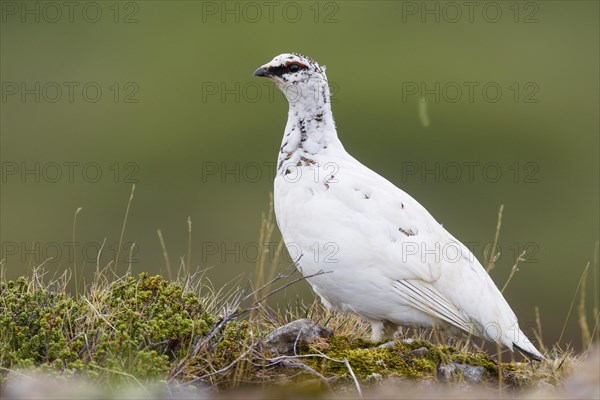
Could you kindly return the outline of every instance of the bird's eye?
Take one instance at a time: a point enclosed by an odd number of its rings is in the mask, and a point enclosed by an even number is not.
[[[294,73],[300,70],[300,66],[297,64],[290,64],[288,67],[289,71],[293,73]]]

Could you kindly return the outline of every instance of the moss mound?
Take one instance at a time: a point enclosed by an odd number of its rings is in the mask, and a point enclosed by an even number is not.
[[[133,375],[141,379],[164,379],[175,361],[188,354],[193,339],[207,334],[215,322],[215,317],[206,312],[203,301],[191,292],[185,292],[179,283],[170,283],[161,277],[142,274],[137,278],[127,276],[102,288],[93,289],[85,296],[75,299],[55,286],[46,287],[34,284],[23,277],[15,281],[0,282],[0,365],[7,369],[35,367],[65,371],[82,372],[92,376],[102,374],[117,375],[121,372]]]

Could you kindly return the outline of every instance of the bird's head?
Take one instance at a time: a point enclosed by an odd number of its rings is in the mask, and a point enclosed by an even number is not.
[[[254,73],[254,76],[265,77],[269,78],[284,93],[290,104],[299,103],[329,103],[329,89],[324,65],[323,68],[315,61],[308,57],[297,53],[285,53],[275,57],[273,60],[257,69]]]

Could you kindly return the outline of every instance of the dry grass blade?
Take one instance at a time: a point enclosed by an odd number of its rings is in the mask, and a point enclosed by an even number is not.
[[[157,229],[157,233],[161,247],[163,254],[163,258],[164,258],[168,276],[171,281],[172,279],[172,271],[170,262],[165,242],[163,235],[160,229]]]
[[[588,342],[586,350],[589,351],[593,345],[595,336],[598,334],[598,326],[600,322],[600,313],[597,313],[595,317],[595,321],[594,325],[590,339],[589,344]]]
[[[588,262],[585,267],[574,294],[564,323],[558,340],[557,343],[560,343],[564,334],[567,324],[569,319],[578,293],[583,281],[585,273],[589,267],[590,263]]]
[[[125,232],[128,216],[133,198],[134,198],[135,184],[131,186],[133,187],[132,188],[126,209],[126,210],[121,231],[120,236],[119,242],[116,255],[115,264],[115,274],[117,271],[119,260],[120,253]]]
[[[593,330],[591,340],[595,339],[600,342],[600,330],[596,329],[598,324],[598,317],[600,317],[600,288],[598,287],[600,276],[599,278],[600,268],[599,258],[600,252],[600,240],[597,240],[595,244],[593,260],[594,260],[593,277],[593,282],[594,304],[593,313],[596,317],[596,323]]]
[[[523,251],[517,258],[511,269],[511,271],[507,280],[501,290],[501,293],[504,293],[504,291],[508,285],[515,274],[518,270],[518,263],[526,260],[522,257],[526,254],[526,251]]]
[[[78,279],[76,259],[75,249],[76,229],[77,215],[82,211],[82,207],[78,207],[74,214],[72,230],[72,252],[71,256],[73,259],[73,270],[75,285],[75,294],[77,298],[78,296],[79,283]]]
[[[186,275],[190,273],[189,272],[191,268],[191,262],[192,240],[192,223],[191,216],[188,216],[187,222],[188,226],[188,243],[187,256],[185,264],[185,268],[184,272]]]
[[[497,259],[496,250],[499,238],[500,231],[502,223],[502,219],[504,206],[502,203],[499,208],[496,228],[494,240],[489,256],[489,260],[486,266],[486,270],[488,273],[495,267],[495,263]]]
[[[131,270],[132,262],[134,262],[133,256],[136,244],[134,243],[136,242],[132,242],[129,250],[128,259],[128,271],[130,271]]]
[[[548,351],[542,339],[543,337],[541,320],[539,308],[538,306],[535,306],[535,315],[536,329],[534,330],[534,334],[536,338],[542,353],[547,353]]]
[[[587,322],[586,307],[586,291],[587,283],[588,269],[586,268],[582,276],[582,280],[580,294],[580,301],[578,307],[578,320],[581,333],[582,341],[582,345],[584,346],[591,341],[591,337],[589,327]]]
[[[117,332],[117,329],[111,324],[106,319],[87,298],[84,298],[84,300],[99,318],[103,320],[108,326],[116,332]]]
[[[256,273],[254,281],[254,287],[261,287],[260,290],[255,291],[255,295],[258,297],[262,295],[263,290],[268,290],[268,285],[264,285],[264,283],[270,281],[274,272],[274,268],[278,260],[272,260],[270,271],[266,271],[267,260],[270,254],[269,244],[275,228],[274,215],[274,201],[273,194],[269,193],[269,202],[268,213],[262,213],[258,244],[259,251],[258,258],[255,269]]]

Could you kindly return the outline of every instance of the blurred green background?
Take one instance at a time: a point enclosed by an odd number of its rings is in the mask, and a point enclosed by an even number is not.
[[[252,276],[262,213],[267,212],[273,169],[287,116],[287,102],[267,81],[251,77],[254,70],[279,53],[301,51],[327,66],[334,93],[333,109],[341,139],[350,153],[415,197],[460,240],[471,243],[476,256],[482,261],[485,245],[493,241],[499,205],[505,205],[500,241],[501,255],[491,276],[502,287],[518,254],[527,250],[526,258],[504,294],[525,327],[534,323],[534,306],[539,305],[547,344],[557,341],[583,269],[591,261],[588,295],[590,326],[598,265],[593,250],[599,237],[599,2],[589,1],[474,2],[471,10],[461,2],[206,2],[186,1],[80,2],[68,8],[61,2],[2,2],[1,43],[1,241],[6,277],[15,277],[44,262],[50,274],[72,267],[71,245],[75,209],[82,207],[77,222],[75,261],[89,280],[94,270],[97,247],[106,238],[101,266],[114,259],[132,183],[137,184],[124,237],[125,246],[135,241],[137,250],[131,265],[133,272],[165,272],[165,263],[156,230],[161,229],[174,270],[188,254],[188,217],[193,221],[191,264],[208,270],[208,275],[217,287],[241,275]],[[575,315],[571,316],[563,341],[582,346]],[[287,289],[287,299],[313,296],[305,283]],[[423,95],[427,106],[418,104]]]

